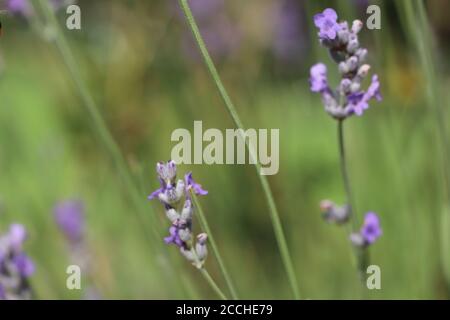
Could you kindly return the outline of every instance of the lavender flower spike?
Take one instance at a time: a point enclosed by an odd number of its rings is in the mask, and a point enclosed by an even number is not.
[[[315,26],[319,28],[318,36],[322,39],[334,40],[336,37],[339,30],[340,32],[341,26],[337,22],[337,15],[335,11],[331,8],[327,8],[321,13],[315,15],[314,20]]]
[[[192,177],[192,173],[186,174],[184,180],[175,181],[177,168],[174,162],[170,160],[166,163],[159,162],[156,169],[161,187],[150,195],[148,199],[158,198],[163,205],[166,212],[166,216],[170,222],[169,235],[163,239],[166,244],[173,244],[179,249],[181,254],[197,268],[202,268],[207,256],[206,240],[207,238],[206,234],[200,234],[196,241],[192,231],[193,227],[193,218],[194,208],[191,197],[190,190],[199,195],[206,195],[208,192],[201,187],[201,185],[195,182]],[[183,199],[185,202],[181,205]]]
[[[367,55],[367,49],[361,48],[359,43],[358,34],[361,30],[363,25],[360,20],[354,20],[350,29],[347,21],[337,23],[337,13],[332,9],[325,9],[323,13],[320,13],[314,16],[315,25],[319,28],[319,39],[322,45],[328,49],[331,57],[337,64],[341,79],[339,84],[335,90],[330,89],[327,80],[327,71],[326,66],[322,63],[315,64],[311,69],[310,84],[312,92],[317,92],[321,94],[323,104],[327,113],[337,120],[343,120],[353,115],[361,116],[369,107],[369,101],[374,98],[381,102],[380,87],[377,74],[373,76],[371,84],[365,92],[361,87],[363,80],[368,76],[370,68],[365,62]]]
[[[33,261],[23,252],[23,243],[26,239],[27,233],[25,227],[19,224],[12,224],[6,234],[0,235],[0,300],[7,299],[31,299],[31,289],[28,282],[28,278],[35,272],[35,267]]]

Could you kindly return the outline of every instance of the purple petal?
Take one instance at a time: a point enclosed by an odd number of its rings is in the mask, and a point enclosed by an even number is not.
[[[22,254],[17,255],[13,258],[13,262],[21,276],[25,277],[29,277],[34,273],[35,269],[34,263],[32,261],[26,254],[22,253]]]

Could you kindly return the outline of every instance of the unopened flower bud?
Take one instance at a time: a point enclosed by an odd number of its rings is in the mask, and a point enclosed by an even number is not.
[[[360,233],[352,233],[350,236],[350,240],[353,245],[357,247],[364,247],[366,244],[364,239]]]
[[[350,53],[355,53],[356,51],[359,47],[359,43],[358,38],[354,35],[350,35],[349,41],[347,45],[347,51]]]
[[[197,236],[196,250],[197,256],[200,261],[204,261],[206,258],[208,253],[206,243],[207,237],[206,233],[202,233]]]
[[[347,64],[349,71],[353,71],[357,69],[358,65],[358,61],[357,57],[353,56],[351,57],[347,60]]]
[[[166,215],[169,220],[173,223],[180,219],[180,216],[176,210],[172,208],[170,208],[166,210]]]
[[[344,61],[342,62],[340,62],[338,68],[340,73],[343,74],[347,74],[349,72],[349,68],[346,62]]]
[[[190,199],[186,199],[182,210],[181,213],[181,219],[185,221],[188,221],[192,219],[193,211],[192,201]]]
[[[165,182],[169,182],[169,183],[175,179],[176,175],[176,165],[174,161],[171,160],[166,163],[160,162],[157,163],[156,168],[159,178]]]
[[[191,231],[187,228],[181,228],[183,229],[179,229],[178,234],[179,238],[184,242],[186,242],[190,240],[191,238]]]
[[[368,74],[370,70],[370,65],[366,64],[362,65],[358,70],[357,75],[362,78],[366,77]]]
[[[358,20],[354,20],[352,24],[352,28],[351,29],[353,33],[357,34],[362,29],[363,25],[362,21]]]
[[[333,223],[342,224],[348,221],[350,214],[349,206],[348,205],[340,206],[335,205],[334,203],[329,200],[323,200],[320,204],[320,206],[322,213],[323,218],[328,222]]]

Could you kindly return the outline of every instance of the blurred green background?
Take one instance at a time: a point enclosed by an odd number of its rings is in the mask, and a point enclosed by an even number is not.
[[[303,299],[351,299],[360,297],[346,229],[324,223],[317,204],[323,199],[345,201],[339,166],[336,123],[324,111],[319,97],[308,90],[309,66],[321,60],[328,65],[333,81],[337,79],[334,66],[325,49],[319,46],[311,17],[329,6],[335,8],[341,19],[367,19],[366,8],[369,3],[381,6],[382,30],[363,29],[359,40],[369,51],[369,61],[381,80],[383,103],[373,103],[364,117],[348,119],[346,130],[349,167],[358,216],[373,210],[380,215],[384,234],[370,250],[371,262],[382,267],[382,289],[368,292],[368,298],[405,299],[446,299],[450,297],[449,230],[444,173],[449,164],[442,161],[436,108],[448,109],[450,23],[447,17],[450,1],[426,0],[428,29],[424,29],[417,18],[419,1],[411,1],[414,11],[408,13],[407,1],[191,0],[193,11],[226,86],[247,128],[280,128],[280,172],[268,177],[278,205]],[[22,222],[31,233],[26,248],[38,268],[31,280],[37,299],[81,298],[83,292],[66,290],[66,267],[70,262],[64,239],[55,224],[52,209],[62,199],[81,199],[86,206],[87,239],[93,266],[92,280],[103,298],[123,299],[216,298],[214,292],[173,246],[162,245],[168,226],[162,206],[145,198],[157,185],[155,162],[169,159],[173,144],[169,137],[175,128],[193,129],[193,120],[202,120],[204,128],[234,128],[233,124],[201,60],[176,1],[103,0],[78,2],[82,11],[82,31],[68,31],[65,27],[66,12],[60,10],[56,15],[77,62],[78,68],[129,167],[142,207],[138,208],[102,142],[58,50],[48,38],[52,33],[51,26],[39,29],[24,17],[2,15],[3,34],[0,40],[0,228],[5,231],[9,222]],[[263,193],[252,165],[180,165],[180,174],[191,170],[210,194],[200,200],[240,296],[251,299],[292,299],[279,254]],[[205,265],[221,287],[227,289],[212,253]],[[438,116],[445,124],[449,117]]]

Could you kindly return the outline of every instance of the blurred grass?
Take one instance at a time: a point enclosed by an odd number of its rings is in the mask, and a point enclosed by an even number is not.
[[[175,248],[164,247],[181,278],[168,274],[160,253],[151,250],[133,216],[133,207],[115,170],[96,140],[64,65],[52,47],[34,34],[23,21],[8,16],[3,21],[5,32],[0,41],[3,64],[0,81],[0,209],[0,226],[3,231],[11,221],[23,222],[31,232],[26,249],[37,263],[37,272],[31,280],[39,298],[79,298],[80,293],[65,290],[65,269],[69,261],[63,239],[53,222],[52,209],[56,201],[66,198],[81,198],[87,205],[88,242],[94,258],[95,281],[106,298],[215,298],[200,276],[178,254]],[[351,119],[348,123],[348,159],[359,215],[374,209],[381,217],[384,235],[371,250],[371,261],[382,268],[382,290],[369,292],[369,298],[406,299],[449,298],[440,256],[440,216],[443,209],[439,143],[435,143],[436,119],[426,105],[425,76],[406,40],[407,33],[396,23],[398,15],[389,2],[382,3],[383,26],[380,31],[363,31],[363,44],[370,48],[369,60],[382,81],[383,103],[373,105],[364,117]],[[200,61],[187,55],[178,48],[186,25],[164,2],[124,1],[80,1],[83,9],[83,31],[66,32],[84,78],[139,184],[142,200],[161,225],[166,225],[163,212],[157,204],[147,203],[146,195],[157,187],[154,163],[169,158],[171,149],[170,134],[176,128],[192,128],[194,120],[203,120],[204,128],[229,128],[233,126]],[[321,58],[314,55],[317,46],[314,41],[297,70],[287,75],[267,62],[267,49],[255,47],[218,61],[219,70],[247,126],[255,128],[280,128],[280,173],[269,178],[279,208],[303,296],[310,299],[354,298],[358,285],[355,280],[345,230],[322,222],[317,204],[324,198],[343,201],[334,123],[323,111],[318,97],[309,93],[307,77],[309,64],[319,60],[331,63],[319,47]],[[240,294],[245,298],[290,298],[289,288],[281,263],[260,186],[251,165],[232,166],[182,165],[179,172],[194,171],[195,178],[211,193],[201,201],[222,255]],[[207,265],[214,278],[224,287],[219,268],[211,255]],[[448,61],[437,70],[442,86],[448,85]],[[307,2],[313,13],[335,3],[330,1]],[[442,107],[448,107],[448,92],[442,89]],[[228,0],[227,7],[239,8],[240,1]],[[356,10],[344,14],[361,18],[365,15]],[[247,6],[258,6],[258,0],[249,0]],[[311,24],[310,11],[306,23]]]

